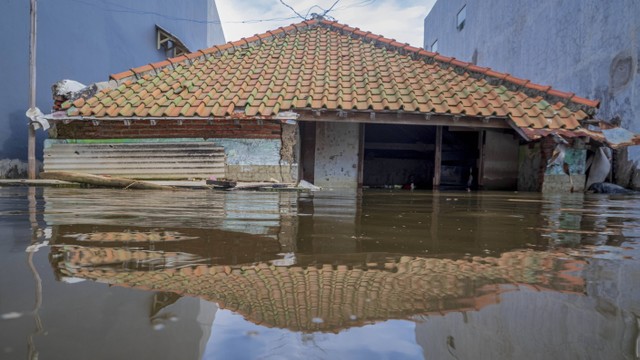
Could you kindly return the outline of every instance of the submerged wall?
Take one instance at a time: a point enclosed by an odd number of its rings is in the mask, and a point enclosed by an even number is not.
[[[243,120],[238,122],[231,120],[217,120],[209,123],[201,120],[185,120],[181,123],[171,120],[158,121],[155,125],[145,120],[136,120],[127,125],[122,121],[102,121],[95,125],[88,121],[74,121],[68,124],[57,124],[51,132],[52,139],[47,143],[62,142],[75,142],[79,140],[86,142],[104,143],[111,141],[119,143],[131,142],[138,143],[150,142],[156,143],[206,141],[213,142],[225,149],[225,178],[241,181],[268,181],[272,179],[288,183],[297,181],[297,161],[294,155],[294,151],[297,127],[273,121]]]
[[[571,139],[564,150],[564,158],[560,161],[552,161],[557,144],[550,136],[538,141],[519,146],[518,159],[518,191],[528,191],[550,193],[558,193],[581,192],[585,191],[587,168],[587,151],[585,142],[577,138]]]
[[[315,185],[325,188],[357,188],[358,184],[358,173],[360,130],[360,124],[353,123],[319,122],[316,126],[315,176]]]
[[[484,164],[482,184],[484,189],[491,190],[512,190],[517,188],[518,172],[518,153],[519,141],[515,138],[513,133],[506,133],[495,131],[485,131],[485,141],[483,151],[483,164]]]
[[[596,118],[614,122],[620,122],[622,126],[636,133],[640,131],[640,2],[636,0],[621,0],[611,1],[589,0],[575,1],[539,0],[532,6],[531,2],[504,0],[439,0],[424,21],[424,47],[429,50],[434,41],[438,42],[438,53],[485,66],[561,90],[575,93],[580,96],[602,101]],[[616,181],[622,185],[640,188],[640,146],[620,150],[617,155]],[[462,6],[466,6],[466,20],[463,28],[458,30],[456,17]]]

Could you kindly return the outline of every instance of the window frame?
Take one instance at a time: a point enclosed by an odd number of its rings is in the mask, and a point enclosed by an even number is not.
[[[462,31],[464,29],[466,21],[466,6],[468,5],[464,4],[457,13],[456,16],[456,28],[458,31]],[[463,16],[461,20],[461,15]]]

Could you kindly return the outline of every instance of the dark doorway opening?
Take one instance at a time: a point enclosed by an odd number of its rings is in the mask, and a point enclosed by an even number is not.
[[[366,124],[365,131],[363,185],[372,188],[409,188],[412,182],[416,189],[433,189],[433,184],[436,144],[436,126],[377,124]],[[443,127],[442,136],[441,189],[463,189],[468,187],[477,188],[479,149],[479,133],[470,129]]]
[[[479,157],[480,151],[479,140],[480,132],[464,128],[446,127],[443,129],[442,150],[441,175],[441,180],[440,189],[478,189]]]
[[[416,188],[431,188],[433,179],[435,140],[435,127],[412,125],[366,124],[365,131],[363,185],[374,188],[383,188],[405,186],[413,182]]]
[[[300,149],[299,174],[299,179],[314,183],[315,179],[315,158],[316,136],[316,122],[299,122],[300,139],[301,145]]]

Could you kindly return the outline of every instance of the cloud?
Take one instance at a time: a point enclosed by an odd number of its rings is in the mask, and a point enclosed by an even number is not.
[[[328,15],[340,22],[364,30],[416,46],[421,47],[423,42],[423,21],[436,0],[341,0]],[[282,26],[302,21],[296,14],[277,0],[219,0],[216,2],[227,41],[233,41]],[[333,4],[336,0],[285,0],[286,3],[294,7],[297,12],[304,16],[310,13],[321,13]]]

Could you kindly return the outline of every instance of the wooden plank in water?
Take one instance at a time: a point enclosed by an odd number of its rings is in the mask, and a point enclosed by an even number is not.
[[[155,184],[143,181],[125,178],[101,176],[85,173],[57,171],[40,172],[40,177],[44,179],[50,179],[67,181],[87,184],[95,186],[116,188],[135,189],[166,190],[175,190],[175,188],[173,187]]]

